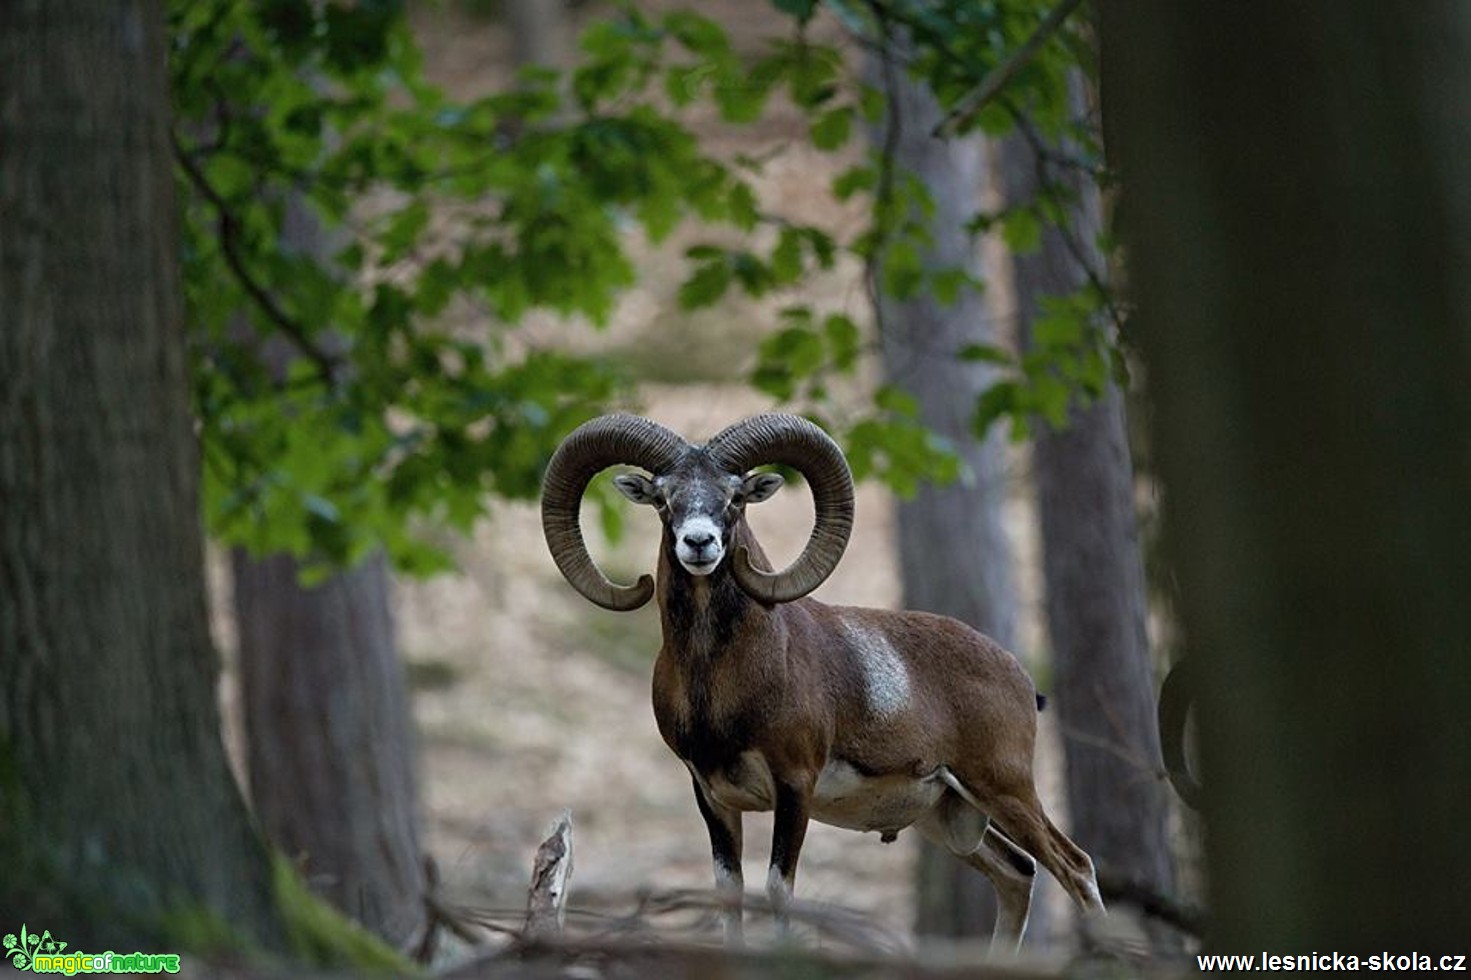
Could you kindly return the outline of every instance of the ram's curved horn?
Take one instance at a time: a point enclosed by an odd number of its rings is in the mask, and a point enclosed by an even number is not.
[[[839,447],[820,427],[798,416],[772,413],[756,416],[728,427],[712,439],[706,447],[713,461],[730,472],[743,473],[758,465],[774,463],[793,467],[803,475],[812,490],[815,508],[815,525],[802,554],[786,569],[772,573],[754,567],[747,548],[741,547],[733,557],[732,572],[742,589],[757,600],[768,603],[787,602],[802,597],[821,585],[837,566],[850,537],[854,515],[854,492],[851,472]]]
[[[1191,768],[1186,742],[1189,715],[1195,703],[1198,686],[1193,662],[1189,658],[1176,661],[1166,676],[1161,688],[1157,709],[1157,718],[1160,734],[1162,757],[1169,780],[1185,804],[1196,811],[1202,810],[1204,789]]]
[[[560,571],[574,588],[593,603],[613,611],[630,611],[647,603],[654,593],[654,578],[645,574],[632,586],[621,586],[604,577],[589,554],[578,523],[581,499],[591,479],[604,468],[621,463],[637,466],[656,474],[666,472],[689,448],[685,440],[665,427],[641,417],[620,414],[600,417],[583,424],[566,438],[551,459],[543,481],[542,510],[543,529],[550,552]]]

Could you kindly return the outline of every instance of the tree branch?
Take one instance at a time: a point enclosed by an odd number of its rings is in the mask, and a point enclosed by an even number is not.
[[[953,136],[974,120],[1019,71],[1034,59],[1037,53],[1060,28],[1070,14],[1081,4],[1082,0],[1063,0],[1048,15],[1024,44],[1001,64],[991,71],[971,93],[961,99],[936,128],[935,135],[942,138]]]
[[[571,815],[570,810],[564,810],[554,825],[549,836],[540,845],[535,855],[528,901],[525,937],[531,940],[545,939],[558,935],[562,930],[565,921],[569,879],[573,869]]]
[[[1083,272],[1088,284],[1099,294],[1104,306],[1104,311],[1119,337],[1125,333],[1126,312],[1120,307],[1117,294],[1109,285],[1103,272],[1094,264],[1092,251],[1077,236],[1068,222],[1059,222],[1053,226],[1079,269]],[[1077,190],[1069,187],[1049,171],[1048,164],[1057,165],[1052,148],[1034,128],[1026,114],[1008,102],[1006,106],[1019,132],[1029,145],[1035,159],[1034,171],[1038,183],[1036,196],[1062,203]],[[1082,170],[1090,179],[1094,179],[1090,171]]]
[[[176,134],[171,134],[171,144],[175,158],[191,183],[215,210],[222,252],[229,267],[250,299],[267,318],[315,368],[329,387],[335,386],[340,361],[315,344],[308,330],[284,311],[266,288],[257,281],[247,267],[239,248],[240,224],[229,204],[210,183],[198,164],[183,147]]]
[[[875,236],[865,262],[865,279],[870,297],[877,332],[883,336],[886,327],[883,302],[882,278],[884,255],[895,224],[893,212],[895,198],[896,158],[902,133],[902,115],[898,101],[899,96],[897,68],[888,12],[884,5],[876,1],[869,4],[878,28],[880,70],[886,108],[883,141],[879,156],[874,198]]]

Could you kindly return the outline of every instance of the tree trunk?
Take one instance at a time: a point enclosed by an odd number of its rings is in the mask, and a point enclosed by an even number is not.
[[[1010,545],[1000,518],[1006,492],[1004,450],[999,429],[980,442],[970,434],[970,420],[977,397],[994,379],[992,366],[958,360],[955,353],[968,343],[994,343],[997,335],[980,295],[967,289],[952,306],[943,306],[928,291],[903,299],[880,295],[883,361],[888,380],[918,399],[922,423],[952,440],[964,459],[970,477],[947,487],[924,486],[914,499],[898,505],[898,536],[905,607],[942,613],[961,619],[1011,648],[1016,640],[1016,598]],[[930,135],[942,115],[929,89],[898,70],[891,80],[900,128],[894,140],[894,165],[917,176],[939,205],[931,229],[934,239],[923,260],[928,268],[977,268],[978,256],[962,221],[976,210],[987,175],[979,140],[940,140]],[[916,929],[922,933],[956,937],[989,935],[997,912],[994,891],[984,877],[944,851],[927,843],[921,844]],[[874,141],[881,146],[887,134],[879,132]]]
[[[1385,4],[1364,0],[1304,6],[1254,2],[1196,5],[1122,1],[1102,8],[1105,117],[1126,190],[1123,214],[1138,302],[1137,341],[1149,372],[1154,435],[1186,643],[1202,679],[1199,714],[1216,949],[1227,951],[1441,953],[1463,949],[1471,916],[1471,852],[1461,844],[1471,813],[1466,783],[1471,695],[1471,506],[1471,202],[1464,173],[1471,146],[1471,19],[1456,3]]]
[[[284,554],[255,561],[239,550],[232,554],[251,798],[266,835],[299,866],[313,889],[374,932],[400,946],[423,926],[425,882],[417,812],[416,766],[407,692],[395,645],[386,561],[379,555],[310,589],[299,585],[297,561]]]
[[[268,838],[300,865],[309,884],[332,904],[397,947],[411,938],[424,923],[426,882],[419,828],[417,769],[409,695],[396,644],[387,565],[381,554],[310,589],[298,584],[299,565],[287,554],[258,560],[237,549],[231,559],[251,801]],[[288,199],[282,244],[298,253],[323,256],[331,252],[326,231],[299,199]],[[259,357],[276,376],[284,378],[294,351],[278,337],[259,344]],[[342,340],[328,333],[320,341],[335,352]]]
[[[274,949],[285,941],[273,898],[270,864],[225,761],[215,694],[218,665],[207,627],[198,498],[198,465],[188,400],[169,126],[163,9],[156,3],[97,4],[52,0],[0,6],[0,350],[0,863],[0,923],[45,928],[75,949],[131,948],[168,939],[163,920],[215,923]]]
[[[505,10],[508,28],[513,38],[513,58],[517,67],[535,66],[562,69],[571,64],[573,52],[573,39],[569,13],[566,0],[506,0]]]
[[[1095,860],[1103,884],[1122,879],[1166,895],[1174,892],[1174,868],[1168,833],[1169,802],[1163,781],[1155,706],[1155,674],[1147,637],[1147,593],[1134,504],[1134,479],[1122,395],[1112,382],[1092,405],[1072,404],[1067,427],[1057,431],[1039,419],[1033,465],[1041,526],[1046,618],[1051,643],[1056,709],[1063,735],[1072,836]],[[1100,224],[1097,188],[1073,174],[1048,173],[1078,196],[1069,213],[1070,229],[1047,228],[1037,252],[1012,258],[1019,328],[1026,347],[1044,296],[1068,296],[1087,283],[1089,269],[1100,270],[1104,263],[1093,244]],[[1042,192],[1038,153],[1019,133],[1001,142],[1007,206],[1026,206]],[[1177,939],[1162,927],[1154,933],[1158,942],[1173,943]]]

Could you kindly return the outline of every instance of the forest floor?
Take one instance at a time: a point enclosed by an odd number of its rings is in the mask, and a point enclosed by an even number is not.
[[[565,584],[546,551],[536,505],[498,502],[471,538],[443,540],[460,563],[458,572],[423,582],[398,582],[395,599],[400,645],[408,666],[419,738],[426,841],[451,902],[510,927],[520,925],[535,848],[561,810],[573,814],[575,855],[570,904],[575,916],[631,912],[640,893],[711,886],[709,844],[684,768],[664,745],[654,725],[648,688],[660,630],[653,606],[623,615],[595,609]],[[605,330],[534,317],[518,328],[538,343],[575,343],[627,363],[648,378],[633,408],[692,438],[708,436],[735,419],[774,406],[744,383],[762,332],[790,296],[759,303],[735,298],[695,315],[681,313],[675,296],[684,268],[679,256],[699,230],[641,254],[640,278]],[[915,844],[911,833],[886,846],[878,838],[813,824],[804,848],[797,894],[804,899],[836,903],[870,917],[875,927],[909,942],[913,916]],[[826,185],[857,154],[821,155],[805,147],[798,119],[778,111],[758,127],[732,131],[709,119],[700,133],[725,151],[769,154],[759,189],[769,208],[830,223],[862,220],[830,200]],[[433,78],[460,96],[506,82],[509,43],[499,26],[447,4],[417,6],[415,18]],[[838,570],[816,595],[830,601],[894,608],[900,599],[893,543],[893,500],[882,488],[860,486],[854,540]],[[597,538],[594,520],[586,522],[595,556],[612,577],[627,581],[653,567],[658,531],[652,512],[629,506],[624,537],[615,545]],[[792,559],[810,527],[811,503],[801,492],[783,494],[751,511],[752,523],[777,562]],[[858,267],[841,267],[802,287],[802,299],[868,322],[868,299]],[[1035,534],[1023,493],[1018,492],[1007,521],[1024,568],[1025,651],[1037,649]],[[768,5],[725,1],[700,4],[700,11],[725,23],[739,46],[774,28]],[[1044,713],[1039,782],[1051,813],[1064,826],[1056,732]],[[747,818],[745,875],[757,895],[764,880],[770,829],[769,814]],[[1059,889],[1048,887],[1042,900],[1059,908],[1044,921],[1066,924]]]

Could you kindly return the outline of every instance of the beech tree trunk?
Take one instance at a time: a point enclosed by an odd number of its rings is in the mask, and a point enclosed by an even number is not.
[[[955,353],[969,343],[995,343],[996,331],[980,295],[967,289],[952,306],[941,305],[928,290],[904,299],[880,295],[883,363],[888,380],[917,398],[923,424],[951,439],[964,458],[969,478],[946,487],[924,486],[913,500],[899,503],[898,537],[905,607],[942,613],[963,620],[1010,648],[1016,641],[1016,598],[1010,544],[1000,518],[1007,488],[1000,430],[979,441],[970,434],[970,419],[978,395],[994,380],[992,366],[958,360]],[[923,260],[928,268],[978,268],[979,257],[962,221],[976,210],[987,173],[979,140],[942,140],[930,136],[942,115],[928,87],[909,78],[900,67],[892,79],[900,130],[894,143],[894,165],[919,177],[939,205],[931,229],[934,240]],[[995,921],[996,899],[989,881],[946,851],[923,842],[918,871],[917,932],[955,937],[989,935]],[[881,146],[887,135],[880,130],[873,138]]]
[[[1063,734],[1071,835],[1095,859],[1103,887],[1121,879],[1169,896],[1174,890],[1174,864],[1168,836],[1169,800],[1161,772],[1155,673],[1147,636],[1147,592],[1136,517],[1134,477],[1122,394],[1111,381],[1097,402],[1071,405],[1067,427],[1058,431],[1038,420],[1033,465],[1041,527],[1046,619],[1051,643],[1056,711]],[[1019,329],[1026,346],[1044,296],[1068,296],[1088,282],[1088,269],[1101,270],[1103,261],[1093,244],[1099,228],[1099,200],[1091,182],[1053,168],[1047,174],[1078,195],[1069,215],[1070,230],[1046,229],[1037,252],[1012,257]],[[1042,191],[1037,152],[1019,133],[1002,141],[1000,148],[1007,206],[1026,206]],[[1163,944],[1178,941],[1161,926],[1155,936]]]
[[[1182,627],[1200,686],[1199,715],[1215,949],[1232,952],[1450,953],[1463,951],[1471,916],[1471,800],[1466,777],[1471,751],[1471,600],[1471,205],[1465,173],[1471,142],[1471,17],[1459,2],[1382,3],[1360,0],[1306,6],[1252,1],[1210,5],[1120,1],[1102,6],[1105,118],[1125,189],[1122,214],[1138,305],[1134,336],[1149,372],[1154,446],[1166,492],[1167,543],[1180,589]]]
[[[133,948],[168,941],[164,918],[212,916],[237,934],[279,950],[285,934],[274,904],[270,863],[226,763],[215,692],[218,664],[208,631],[202,562],[197,452],[191,426],[178,263],[162,4],[89,2],[0,3],[0,393],[0,868],[0,923],[48,930],[75,949]]]
[[[395,945],[402,945],[424,925],[426,884],[420,840],[415,755],[407,690],[394,639],[386,561],[379,555],[310,589],[298,583],[299,564],[287,554],[256,560],[237,550],[232,556],[251,797],[265,833],[288,858],[298,863],[309,884],[337,907]]]

